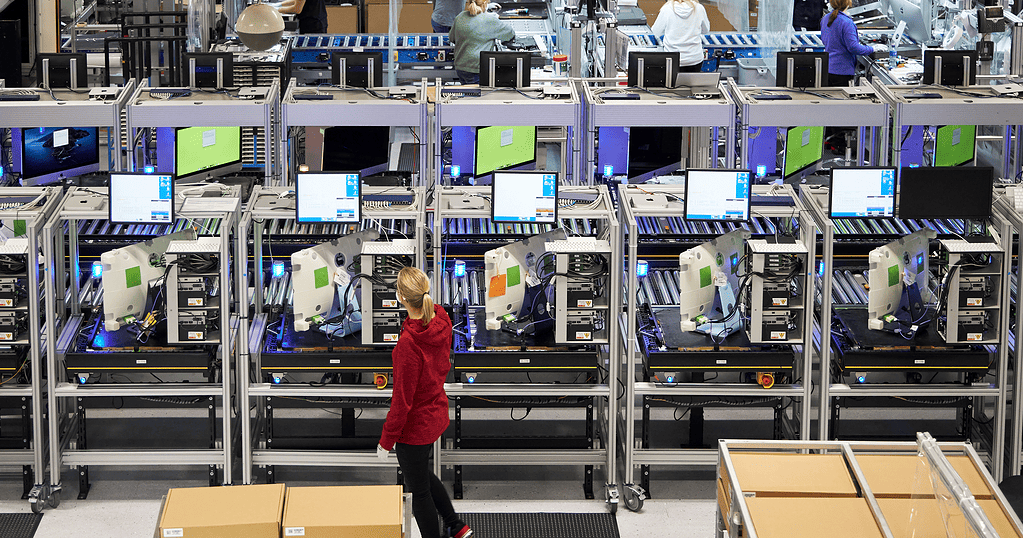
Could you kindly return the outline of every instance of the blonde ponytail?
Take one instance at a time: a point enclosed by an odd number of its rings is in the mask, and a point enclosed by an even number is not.
[[[425,273],[416,267],[405,267],[399,271],[396,284],[397,292],[408,306],[421,310],[424,325],[428,325],[435,315],[434,308],[434,302],[429,294],[430,282]]]
[[[485,12],[488,0],[467,0],[465,5],[465,9],[471,16],[475,16]]]

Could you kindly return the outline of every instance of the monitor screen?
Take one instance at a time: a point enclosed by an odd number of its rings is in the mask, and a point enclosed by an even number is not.
[[[628,163],[627,174],[630,182],[644,181],[656,175],[667,174],[677,171],[681,167],[682,151],[683,127],[632,127],[625,129],[628,139],[626,159]]]
[[[815,164],[823,158],[824,127],[818,126],[802,126],[800,127],[792,127],[787,130],[784,156],[783,175],[787,178]]]
[[[947,125],[938,127],[936,131],[933,162],[933,166],[959,166],[973,161],[975,151],[976,125]]]
[[[895,168],[882,168],[864,167],[862,168],[832,168],[831,173],[829,213],[830,218],[881,218],[894,216]]]
[[[173,176],[156,174],[120,173],[110,173],[109,204],[110,221],[116,223],[141,224],[167,224],[174,221],[174,199]]]
[[[39,127],[13,130],[13,146],[18,149],[15,153],[16,158],[15,169],[20,170],[24,186],[39,185],[57,182],[63,179],[99,170],[99,148],[98,127]]]
[[[984,219],[990,217],[991,213],[994,168],[966,166],[964,167],[932,167],[902,168],[899,173],[897,214],[900,218],[923,219]]]
[[[241,127],[188,127],[176,129],[175,162],[175,175],[179,180],[190,176],[211,175],[223,168],[241,164]]]
[[[554,224],[556,219],[558,174],[554,172],[538,171],[528,172],[494,172],[492,188],[492,220],[498,223],[539,223]]]
[[[751,193],[750,182],[751,174],[749,170],[715,169],[689,169],[686,176],[685,209],[684,218],[688,220],[711,220],[748,221],[750,212]]]
[[[492,126],[478,128],[476,132],[475,176],[480,177],[497,170],[521,165],[534,162],[536,158],[536,136],[537,130],[535,126]]]
[[[296,209],[297,221],[305,223],[357,223],[361,221],[361,189],[360,174],[356,172],[340,173],[300,173],[296,175]]]
[[[827,86],[829,71],[828,52],[779,52],[777,56],[776,73],[776,85],[785,87],[800,88]],[[793,65],[791,86],[788,82],[789,69],[789,59]]]
[[[323,133],[322,162],[321,170],[326,171],[359,171],[363,177],[387,170],[389,158],[390,138],[390,126],[335,126],[326,128]]]

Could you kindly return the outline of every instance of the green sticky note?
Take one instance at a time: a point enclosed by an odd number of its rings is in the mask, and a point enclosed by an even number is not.
[[[326,266],[319,268],[314,271],[314,285],[316,289],[320,289],[329,285],[329,279],[328,270]]]
[[[713,278],[712,277],[712,270],[710,266],[706,266],[700,269],[700,288],[706,287],[712,285]]]
[[[26,235],[27,231],[27,226],[25,220],[14,220],[13,224],[13,228],[15,236],[18,237]]]
[[[888,268],[888,283],[889,287],[895,286],[900,283],[900,273],[898,265],[893,265]]]
[[[520,271],[520,266],[517,265],[509,268],[506,273],[507,278],[506,287],[514,286],[520,284],[521,280]]]
[[[130,268],[125,271],[126,281],[126,286],[128,289],[142,285],[141,270],[139,265],[134,267]]]

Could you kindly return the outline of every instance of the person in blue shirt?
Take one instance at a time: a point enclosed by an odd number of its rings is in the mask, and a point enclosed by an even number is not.
[[[823,17],[820,24],[821,32],[821,38],[829,55],[829,70],[828,85],[833,87],[838,86],[848,86],[852,80],[855,73],[856,56],[886,51],[887,47],[883,44],[872,47],[860,43],[855,23],[845,12],[852,4],[851,0],[830,0],[832,11]]]

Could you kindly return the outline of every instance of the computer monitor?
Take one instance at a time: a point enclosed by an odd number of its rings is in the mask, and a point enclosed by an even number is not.
[[[360,223],[362,202],[360,173],[356,172],[341,172],[339,173],[297,173],[296,178],[296,217],[299,223]]]
[[[350,277],[348,268],[362,253],[364,243],[374,241],[380,236],[377,230],[366,230],[360,232],[344,235],[328,242],[295,252],[291,257],[293,317],[295,330],[301,332],[308,331],[313,324],[312,317],[321,316],[324,322],[341,315],[341,296],[347,291],[334,283],[338,280],[344,281]],[[338,320],[338,326],[330,334],[343,336],[361,328],[361,324],[354,319],[348,319],[343,322]],[[359,311],[358,295],[354,287],[348,290],[347,300],[355,312]],[[339,280],[337,274],[340,270],[346,272]],[[361,311],[358,319],[361,321]]]
[[[877,167],[853,167],[849,168],[832,168],[829,195],[829,218],[887,218],[894,217],[896,172],[895,168]]]
[[[875,330],[881,330],[885,324],[881,318],[897,312],[903,304],[903,293],[907,282],[916,284],[923,300],[929,300],[932,295],[927,289],[928,275],[928,242],[936,236],[936,231],[925,228],[871,251],[868,256],[869,265],[868,278],[868,327]],[[923,310],[922,305],[911,305],[915,310]],[[910,324],[920,323],[920,319],[909,319]],[[900,319],[905,319],[907,313],[899,313]]]
[[[333,126],[324,130],[323,136],[321,170],[326,171],[357,171],[364,177],[387,170],[388,168],[391,128],[387,126]]]
[[[669,174],[681,169],[683,131],[683,127],[632,127],[626,128],[628,154],[627,155],[627,176],[631,183],[642,182],[655,176]]]
[[[37,71],[40,75],[41,87],[54,88],[84,88],[88,86],[87,63],[87,55],[83,53],[38,53],[37,58]]]
[[[961,166],[974,160],[975,155],[976,125],[946,125],[938,127],[936,131],[933,162],[933,166]]]
[[[166,268],[158,264],[154,265],[151,260],[160,258],[165,254],[171,241],[178,240],[196,240],[197,234],[193,228],[186,228],[185,230],[102,253],[100,260],[103,268],[103,308],[104,326],[107,331],[116,331],[129,322],[124,318],[129,317],[139,318],[145,309],[150,285],[165,274]]]
[[[185,53],[183,57],[183,71],[186,75],[189,87],[194,88],[229,88],[234,86],[233,75],[233,52],[213,52],[197,53]]]
[[[628,69],[628,78],[627,82],[629,86],[647,88],[654,87],[665,88],[674,86],[675,76],[679,69],[679,54],[675,52],[629,52]]]
[[[969,219],[980,220],[987,219],[991,215],[994,168],[987,167],[961,166],[963,167],[924,167],[900,169],[898,183],[897,216],[901,218],[918,219]]]
[[[114,223],[133,224],[168,224],[174,222],[174,181],[172,175],[112,172],[110,176],[109,191],[109,220]]]
[[[786,141],[784,154],[783,173],[784,177],[788,178],[804,171],[818,163],[823,158],[824,134],[824,127],[814,126],[789,127],[786,132]]]
[[[679,290],[680,328],[684,331],[695,331],[701,324],[696,320],[700,316],[711,318],[723,317],[728,312],[718,312],[713,308],[718,298],[719,286],[715,284],[715,277],[722,275],[731,286],[733,294],[738,295],[739,279],[739,265],[745,249],[745,242],[751,236],[749,231],[739,229],[720,236],[712,240],[682,252],[679,256]]]
[[[537,128],[533,126],[492,126],[476,128],[475,165],[474,175],[479,178],[497,170],[519,166],[535,162],[536,156],[536,138]]]
[[[923,61],[924,68],[922,84],[937,84],[947,86],[975,85],[977,83],[978,55],[976,50],[947,50],[925,49]],[[940,69],[940,77],[935,75]]]
[[[242,168],[241,159],[241,127],[187,127],[175,129],[175,175],[178,180],[203,179],[214,177],[238,171]]]
[[[376,52],[332,52],[332,83],[337,86],[364,88],[383,87],[383,69],[384,57],[382,53]]]
[[[525,223],[552,224],[556,222],[557,210],[558,173],[546,171],[503,171],[494,173],[492,187],[492,220],[496,223]]]
[[[495,51],[482,51],[480,55],[480,77],[479,86],[484,87],[499,87],[522,88],[530,86],[531,82],[530,71],[532,56],[529,52]]]
[[[803,88],[827,86],[829,73],[828,56],[827,52],[779,52],[777,55],[776,86],[795,88]],[[791,81],[788,79],[791,74]]]
[[[749,220],[751,199],[751,174],[750,170],[726,169],[688,169],[686,175],[684,219],[690,220],[735,221],[745,222]]]
[[[36,128],[12,129],[13,169],[21,173],[22,186],[34,186],[58,183],[65,179],[98,171],[100,167],[98,127],[40,127]]]

